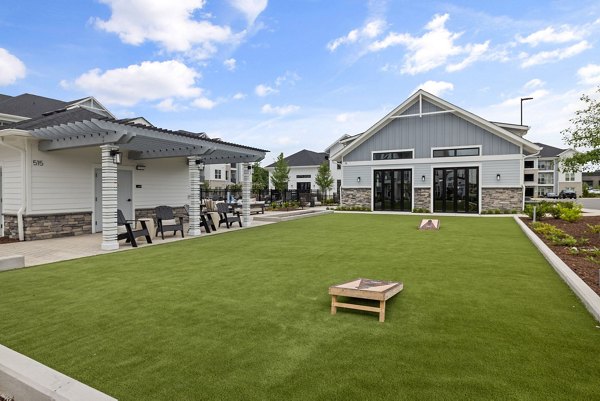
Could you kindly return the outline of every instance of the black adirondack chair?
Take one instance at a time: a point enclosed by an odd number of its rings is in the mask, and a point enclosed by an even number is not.
[[[126,232],[117,235],[117,240],[126,239],[126,243],[131,243],[132,247],[137,247],[136,238],[145,237],[148,244],[152,243],[150,235],[146,225],[146,221],[140,220],[141,226],[142,228],[138,230],[134,230],[131,223],[135,224],[135,220],[127,220],[124,216],[123,212],[119,208],[117,211],[117,222],[118,226],[125,226]]]
[[[156,236],[160,231],[162,239],[164,239],[164,231],[173,231],[173,235],[176,235],[177,231],[181,231],[182,238],[184,238],[183,223],[183,218],[181,217],[176,218],[171,207],[162,205],[155,208],[155,212],[157,220]]]
[[[210,214],[208,214],[205,212],[201,212],[200,215],[201,223],[200,221],[200,226],[205,228],[206,233],[210,233],[212,227],[212,230],[216,231],[216,228],[214,223]],[[185,204],[184,207],[185,211],[189,218],[189,205]]]
[[[234,222],[238,222],[240,227],[242,226],[241,218],[239,212],[231,212],[228,205],[225,203],[217,203],[217,209],[220,219],[218,224],[219,228],[223,222],[226,223],[226,227],[229,229]]]

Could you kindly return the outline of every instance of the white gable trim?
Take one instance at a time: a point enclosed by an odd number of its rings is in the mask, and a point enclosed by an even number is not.
[[[518,146],[521,146],[525,150],[533,152],[539,152],[540,148],[533,143],[476,115],[458,107],[421,89],[411,96],[400,105],[389,113],[347,146],[331,157],[332,160],[341,161],[341,158],[355,149],[395,119],[397,118],[417,101],[421,104],[423,98],[435,105],[443,109],[445,113],[452,113],[463,119],[476,125]],[[432,114],[440,114],[440,112],[435,112],[423,113],[421,107],[419,114],[413,115],[415,117],[420,117]]]

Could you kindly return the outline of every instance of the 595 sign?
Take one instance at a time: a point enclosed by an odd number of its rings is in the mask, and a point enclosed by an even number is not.
[[[44,164],[43,160],[33,160],[33,166],[37,166],[40,167],[44,166]]]

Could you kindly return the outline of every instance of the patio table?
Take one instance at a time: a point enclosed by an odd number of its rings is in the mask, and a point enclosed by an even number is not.
[[[348,282],[329,287],[329,293],[332,297],[331,310],[331,314],[335,315],[338,307],[379,313],[379,321],[384,323],[385,317],[385,313],[386,301],[398,293],[403,290],[403,283],[359,278]],[[373,300],[379,301],[379,307],[375,307],[356,304],[337,302],[337,296],[343,296],[353,298]]]

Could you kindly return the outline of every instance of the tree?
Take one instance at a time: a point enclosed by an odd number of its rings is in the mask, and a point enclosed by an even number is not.
[[[253,193],[259,193],[267,187],[269,174],[267,170],[261,167],[257,161],[253,166],[252,179],[252,189]]]
[[[600,165],[600,99],[595,99],[585,94],[579,99],[586,105],[583,109],[576,111],[574,119],[569,120],[573,126],[562,131],[563,138],[565,142],[578,151],[576,154],[563,160],[563,170],[572,172],[584,169],[590,169]],[[596,90],[600,95],[600,87]]]
[[[324,195],[327,191],[332,188],[334,180],[331,174],[330,166],[328,161],[324,161],[318,168],[318,172],[315,178],[315,182],[320,189]]]
[[[284,195],[288,187],[289,175],[290,169],[287,163],[284,158],[283,153],[280,153],[276,160],[274,169],[271,175],[271,182],[275,188],[279,191]]]

